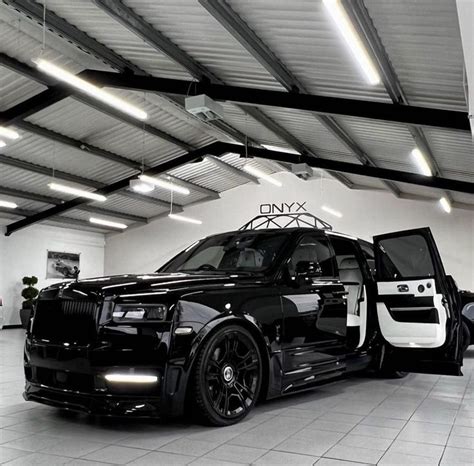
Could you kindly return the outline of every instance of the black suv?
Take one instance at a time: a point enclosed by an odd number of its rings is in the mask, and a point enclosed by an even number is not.
[[[240,230],[208,237],[193,244],[153,274],[112,276],[59,284],[42,290],[28,328],[25,350],[26,399],[63,408],[104,415],[149,416],[175,416],[193,410],[210,424],[226,425],[239,421],[251,410],[257,400],[272,398],[306,389],[349,372],[365,369],[388,376],[402,376],[407,372],[461,375],[463,336],[460,294],[453,279],[446,274],[429,228],[392,233],[375,237],[374,245],[350,236],[332,232],[329,225],[308,214],[301,215],[258,217]]]

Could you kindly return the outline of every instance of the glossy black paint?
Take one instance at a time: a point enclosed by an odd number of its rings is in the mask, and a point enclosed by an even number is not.
[[[463,313],[463,320],[467,325],[469,329],[471,338],[470,343],[474,345],[474,292],[465,290],[460,292],[460,296],[462,305]]]
[[[302,236],[309,234],[331,239],[326,232],[314,229],[296,228],[286,230],[287,240],[274,265],[263,273],[226,273],[218,272],[170,273],[162,272],[146,275],[124,275],[98,278],[54,285],[42,290],[27,332],[25,351],[26,399],[69,409],[104,415],[149,416],[176,416],[185,413],[190,378],[197,354],[213,331],[225,325],[237,324],[250,331],[260,351],[264,377],[259,397],[268,399],[311,387],[326,379],[369,367],[381,344],[375,314],[375,283],[359,242],[351,238],[362,261],[368,304],[367,336],[363,345],[356,350],[346,330],[347,306],[344,287],[337,276],[298,280],[288,276],[287,264],[289,257]],[[117,322],[112,319],[113,305],[118,303],[153,304],[167,305],[166,320]],[[157,376],[157,382],[149,385],[121,385],[108,382],[104,376],[111,372],[148,374]],[[58,300],[69,303],[60,309],[69,317],[62,321],[49,318],[49,325],[39,325],[40,320],[53,316],[47,311],[57,306]],[[89,328],[92,321],[94,330],[85,336],[75,326],[85,325]],[[177,327],[191,328],[190,334],[175,334]],[[74,331],[67,326],[73,321]]]

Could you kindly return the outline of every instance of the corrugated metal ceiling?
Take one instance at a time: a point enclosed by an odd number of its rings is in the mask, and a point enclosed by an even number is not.
[[[462,81],[463,58],[454,2],[440,0],[392,1],[365,0],[366,5],[411,104],[459,109],[466,108]],[[309,92],[322,95],[390,101],[382,85],[367,86],[318,0],[275,1],[270,9],[267,0],[228,0],[231,6],[247,23]],[[252,55],[195,0],[124,0],[125,4],[132,8],[194,59],[228,84],[271,89],[283,88]],[[69,97],[31,116],[28,120],[44,127],[150,166],[169,160],[183,153],[182,148],[88,107]],[[147,44],[88,0],[48,0],[47,8],[154,76],[189,79],[190,75],[179,65]],[[111,183],[134,173],[133,169],[21,130],[22,138],[8,145],[1,152],[9,156],[105,183]],[[338,116],[339,121],[354,140],[378,166],[416,172],[410,156],[414,141],[407,128],[402,125]],[[152,93],[128,92],[115,89],[111,91],[144,108],[150,114],[147,123],[196,148],[223,137],[222,133],[190,116],[169,99]],[[285,109],[262,108],[263,112],[303,143],[314,153],[325,158],[359,163],[353,153],[312,114]],[[469,181],[474,179],[474,148],[469,134],[435,129],[425,129],[425,135],[444,176]],[[41,52],[41,27],[2,4],[0,8],[0,51],[28,64]],[[172,174],[219,192],[247,183],[245,178],[226,171],[205,160],[172,170]],[[109,69],[102,62],[48,31],[43,56],[75,72],[86,68]],[[287,147],[288,143],[234,105],[223,103],[226,122],[259,143]],[[0,110],[6,109],[44,89],[41,85],[0,66]],[[26,188],[40,194],[52,195],[45,184],[48,177],[0,165],[0,185]],[[165,212],[162,207],[113,194],[105,207],[149,217]],[[370,189],[385,189],[381,181],[350,175],[351,180]],[[175,196],[175,201],[184,205],[205,200],[204,194],[195,191],[189,196]],[[239,169],[244,161],[231,153],[223,159]],[[430,192],[424,188],[400,185],[407,193],[420,194]],[[169,193],[157,189],[151,196],[168,201]],[[471,196],[459,195],[452,198],[474,203]],[[22,208],[41,209],[45,204],[28,206]]]

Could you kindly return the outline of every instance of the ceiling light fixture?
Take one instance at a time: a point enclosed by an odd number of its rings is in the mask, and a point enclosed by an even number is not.
[[[178,215],[171,213],[167,216],[170,218],[174,220],[190,223],[195,224],[202,224],[202,221],[181,215]]]
[[[93,200],[103,202],[107,200],[106,196],[87,191],[80,189],[68,186],[55,183],[49,183],[48,185],[52,190],[69,194],[78,196],[79,197],[87,198]]]
[[[330,214],[339,218],[342,218],[343,214],[342,213],[327,206],[323,205],[322,208],[322,210]]]
[[[452,208],[451,205],[450,201],[445,197],[442,197],[439,201],[440,204],[443,210],[447,213],[451,213]]]
[[[134,191],[140,193],[149,193],[153,191],[154,189],[154,184],[146,182],[140,179],[132,179],[134,180],[130,180],[130,188]]]
[[[8,128],[1,126],[0,127],[0,136],[10,139],[14,140],[19,138],[20,136],[17,132]]]
[[[140,175],[139,178],[140,180],[171,191],[181,194],[186,195],[190,195],[190,190],[184,187],[164,180],[159,178],[156,178],[145,175]]]
[[[417,148],[416,148],[412,150],[411,154],[421,173],[422,174],[426,176],[433,176],[433,174],[431,168],[422,152]]]
[[[0,207],[8,208],[10,209],[14,209],[18,207],[19,206],[15,203],[7,201],[4,201],[0,200]]]
[[[282,187],[282,183],[271,176],[265,173],[259,169],[249,164],[245,164],[247,165],[244,165],[243,170],[252,175],[258,178],[260,178],[276,186],[281,187]]]
[[[324,5],[332,18],[354,57],[359,65],[367,80],[372,86],[380,83],[381,79],[376,67],[373,62],[364,44],[360,38],[340,0],[323,0]]]
[[[292,153],[292,154],[301,155],[301,153],[293,149],[278,146],[263,144],[262,145],[265,149],[279,152]]]
[[[83,92],[112,107],[131,116],[140,120],[147,120],[147,113],[133,105],[114,95],[80,78],[66,70],[57,66],[50,62],[42,59],[33,60],[39,70],[69,85],[78,89]]]
[[[89,220],[89,222],[94,224],[106,226],[114,228],[122,229],[126,229],[128,226],[125,224],[106,220],[92,217]]]

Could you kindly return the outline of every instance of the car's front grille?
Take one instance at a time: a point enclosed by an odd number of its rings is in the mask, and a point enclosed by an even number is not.
[[[95,340],[97,332],[97,319],[98,303],[93,301],[83,300],[58,299],[56,300],[38,300],[34,316],[32,333],[34,337],[55,341],[68,342],[80,344],[84,344]]]

